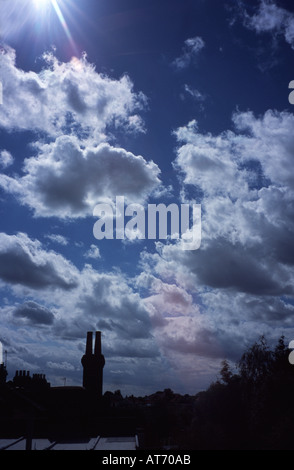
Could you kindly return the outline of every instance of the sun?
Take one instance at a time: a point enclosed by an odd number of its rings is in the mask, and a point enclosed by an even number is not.
[[[43,21],[48,18],[50,12],[50,19],[53,20],[51,13],[55,12],[56,15],[76,55],[77,49],[74,42],[73,38],[68,26],[63,12],[61,7],[65,7],[65,0],[26,0],[33,3],[36,10],[35,15],[39,22]]]
[[[45,8],[45,7],[50,5],[52,2],[52,0],[33,0],[34,3],[37,8]]]

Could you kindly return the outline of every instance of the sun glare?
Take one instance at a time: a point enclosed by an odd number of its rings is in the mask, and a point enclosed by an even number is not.
[[[33,0],[34,3],[37,8],[44,8],[44,7],[49,5],[51,2],[51,0]]]
[[[39,24],[46,19],[47,17],[49,21],[49,12],[50,14],[50,21],[54,20],[52,12],[56,12],[55,13],[72,47],[75,54],[77,53],[75,44],[68,26],[65,18],[64,13],[62,10],[66,10],[65,6],[65,2],[62,0],[29,0],[34,4],[37,12],[36,16],[39,22]]]

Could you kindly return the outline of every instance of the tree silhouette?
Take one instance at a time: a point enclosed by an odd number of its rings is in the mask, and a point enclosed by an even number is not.
[[[273,352],[269,350],[265,337],[261,335],[259,342],[254,343],[242,356],[238,364],[239,369],[242,380],[249,383],[257,383],[270,373],[273,362]]]
[[[190,431],[191,438],[189,442],[190,448],[199,449],[238,449],[265,450],[270,449],[281,450],[285,449],[294,450],[294,445],[291,435],[291,428],[294,418],[294,369],[288,361],[289,350],[285,343],[284,336],[280,337],[274,349],[270,349],[264,336],[262,336],[245,351],[236,365],[236,373],[233,373],[228,361],[224,359],[221,364],[220,378],[205,391],[198,394]]]

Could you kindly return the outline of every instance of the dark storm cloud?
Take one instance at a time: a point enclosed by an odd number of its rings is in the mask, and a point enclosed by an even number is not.
[[[20,251],[21,252],[16,253],[9,251],[5,253],[0,253],[0,276],[2,280],[8,283],[24,285],[36,289],[41,289],[49,286],[54,287],[60,287],[64,289],[69,289],[75,286],[74,284],[70,284],[64,281],[56,272],[53,266],[48,261],[41,267],[34,264],[27,254]]]
[[[139,295],[128,286],[123,276],[118,276],[105,274],[97,276],[88,282],[87,292],[80,293],[76,306],[78,310],[85,313],[90,321],[96,321],[100,328],[104,328],[116,334],[119,338],[127,340],[140,339],[147,339],[151,337],[151,326],[148,312]]]
[[[277,275],[278,266],[267,258],[263,258],[262,253],[264,253],[262,245],[251,248],[245,247],[238,243],[233,245],[229,241],[222,239],[218,239],[213,241],[204,249],[194,254],[190,259],[189,264],[191,269],[203,284],[216,288],[229,288],[252,294],[271,295],[293,294],[293,288],[291,284],[291,279],[285,279]]]
[[[26,320],[29,324],[34,325],[52,325],[54,321],[54,316],[52,312],[48,309],[44,307],[33,301],[27,301],[21,305],[17,306],[13,312],[13,317]]]
[[[218,343],[215,332],[204,329],[199,329],[195,335],[194,341],[188,340],[185,336],[180,336],[175,338],[169,337],[165,337],[163,340],[162,346],[166,349],[183,354],[193,354],[203,356],[216,358],[217,357],[222,357],[223,353],[222,349]]]
[[[42,249],[40,243],[29,239],[25,234],[11,235],[0,233],[0,278],[9,284],[25,286],[37,290],[49,288],[59,288],[63,290],[70,290],[77,286],[77,281],[73,275],[69,277],[66,269],[71,265],[65,261],[61,256],[52,252],[48,253]]]
[[[179,128],[176,134],[179,141],[184,145],[179,146],[176,162],[184,176],[183,184],[199,186],[203,192],[202,205],[203,212],[202,223],[202,243],[199,251],[181,256],[185,266],[189,268],[200,284],[219,289],[228,289],[254,295],[293,295],[292,275],[290,268],[293,264],[294,243],[293,206],[293,175],[289,170],[293,165],[293,114],[269,110],[257,119],[252,112],[238,112],[233,115],[234,126],[237,132],[227,131],[216,136],[199,132],[196,121],[192,121],[185,127]],[[265,179],[260,179],[260,187],[253,187],[249,184],[251,168],[250,159],[259,162]]]
[[[115,342],[115,346],[109,346],[105,348],[105,354],[110,358],[114,357],[127,358],[155,358],[159,356],[158,350],[153,343],[146,343],[136,339],[131,342],[126,342],[119,340]]]

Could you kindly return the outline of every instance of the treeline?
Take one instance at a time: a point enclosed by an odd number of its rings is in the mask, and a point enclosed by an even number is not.
[[[150,425],[146,430],[147,446],[157,444],[191,450],[294,450],[293,426],[294,422],[294,366],[289,363],[288,357],[290,352],[282,336],[273,350],[268,347],[266,339],[262,337],[247,350],[235,366],[231,367],[226,359],[222,362],[218,380],[210,385],[207,390],[199,393],[191,400],[186,400],[181,405],[181,400],[165,399],[160,400],[149,415]]]
[[[240,360],[236,365],[236,371],[232,371],[227,361],[223,361],[219,380],[212,384],[207,391],[200,394],[196,402],[190,432],[192,438],[189,443],[190,448],[201,449],[242,449],[271,450],[294,449],[293,431],[294,415],[294,368],[289,362],[288,357],[290,352],[282,336],[273,350],[268,347],[266,340],[262,335],[259,341],[253,344],[242,356]]]

